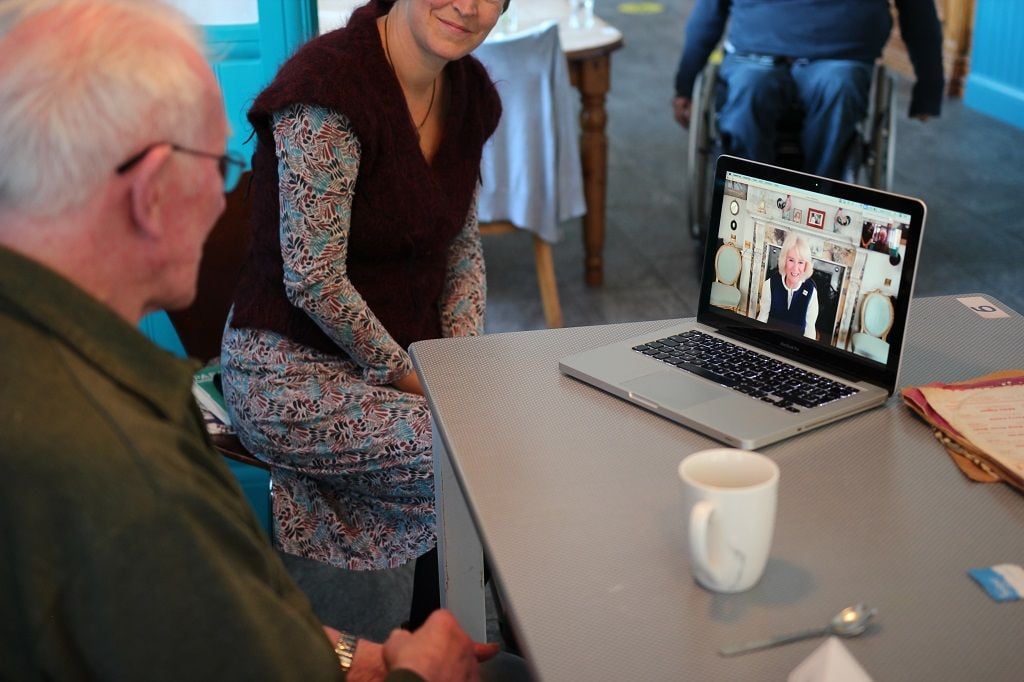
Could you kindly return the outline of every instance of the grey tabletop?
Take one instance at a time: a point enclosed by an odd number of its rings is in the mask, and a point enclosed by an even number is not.
[[[775,538],[765,576],[751,591],[733,595],[712,594],[693,582],[685,552],[683,518],[675,469],[682,456],[718,443],[558,373],[557,359],[567,354],[672,324],[660,321],[439,340],[413,344],[413,358],[425,382],[437,425],[527,651],[543,680],[782,680],[822,642],[810,640],[730,659],[716,654],[721,645],[822,625],[843,606],[863,601],[879,609],[877,621],[863,636],[843,643],[876,680],[1024,680],[1024,601],[997,605],[965,574],[969,568],[1024,561],[1024,496],[1003,484],[974,484],[962,476],[926,427],[894,396],[885,406],[761,450],[777,462],[781,471]],[[984,317],[951,296],[914,300],[900,379],[901,386],[966,379],[997,369],[1024,367],[1024,318],[987,296],[1008,317]]]

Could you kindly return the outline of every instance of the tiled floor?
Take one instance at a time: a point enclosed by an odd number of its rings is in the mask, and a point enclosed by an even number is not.
[[[681,44],[681,30],[691,1],[667,2],[665,14],[649,16],[617,14],[611,4],[603,14],[625,33],[625,47],[613,56],[612,90],[608,103],[610,137],[605,282],[599,290],[582,284],[582,251],[579,220],[565,224],[566,240],[554,247],[560,294],[567,326],[694,315],[698,281],[696,244],[687,234],[684,221],[685,133],[669,117],[672,77]],[[931,295],[975,291],[991,294],[1013,308],[1024,312],[1024,278],[1018,270],[1024,256],[1024,132],[965,107],[960,100],[946,101],[942,117],[923,123],[906,118],[910,82],[901,79],[898,84],[894,191],[923,199],[929,207],[916,294]],[[489,269],[488,330],[492,332],[538,328],[544,326],[534,281],[530,240],[513,235],[486,238],[485,249]]]
[[[620,15],[613,3],[598,0],[597,12],[622,30],[626,46],[613,57],[613,85],[608,104],[610,141],[604,287],[588,288],[582,282],[582,252],[579,220],[565,224],[566,240],[554,247],[560,292],[566,326],[694,315],[698,276],[695,243],[689,236],[684,220],[685,134],[670,118],[672,79],[682,40],[681,29],[693,0],[668,0],[661,15]],[[918,296],[981,291],[1024,313],[1024,303],[1024,132],[968,109],[959,101],[947,101],[941,118],[922,123],[899,117],[894,191],[922,198],[929,207],[919,273]],[[410,570],[355,575],[297,559],[288,559],[289,569],[313,599],[316,610],[327,623],[379,639],[407,616]],[[484,248],[489,270],[488,332],[534,329],[544,327],[534,273],[532,244],[525,235],[487,237]],[[899,85],[897,111],[906,112],[909,82]]]

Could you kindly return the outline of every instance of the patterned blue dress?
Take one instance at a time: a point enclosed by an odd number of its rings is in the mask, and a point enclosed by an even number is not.
[[[224,392],[232,419],[243,445],[272,467],[275,539],[281,550],[351,569],[374,569],[398,566],[428,551],[435,543],[435,518],[429,413],[424,397],[398,390],[388,385],[411,371],[411,359],[384,328],[345,274],[352,201],[360,160],[360,144],[344,115],[319,107],[296,105],[274,115],[274,134],[278,166],[285,289],[290,301],[309,315],[349,357],[325,354],[270,331],[226,327],[222,350]],[[449,248],[444,294],[438,303],[443,336],[477,335],[482,332],[486,291],[484,266],[474,199],[462,230]]]

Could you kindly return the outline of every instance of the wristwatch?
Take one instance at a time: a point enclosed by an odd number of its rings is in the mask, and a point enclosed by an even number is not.
[[[334,647],[334,651],[338,658],[341,669],[347,673],[352,666],[353,660],[357,643],[357,638],[348,633],[342,632]]]

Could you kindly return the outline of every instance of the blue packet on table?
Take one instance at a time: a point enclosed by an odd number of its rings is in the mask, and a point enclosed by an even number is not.
[[[976,568],[968,570],[968,574],[984,589],[994,601],[1001,602],[1015,601],[1024,598],[1024,567],[1010,564],[1002,564],[989,567]]]

